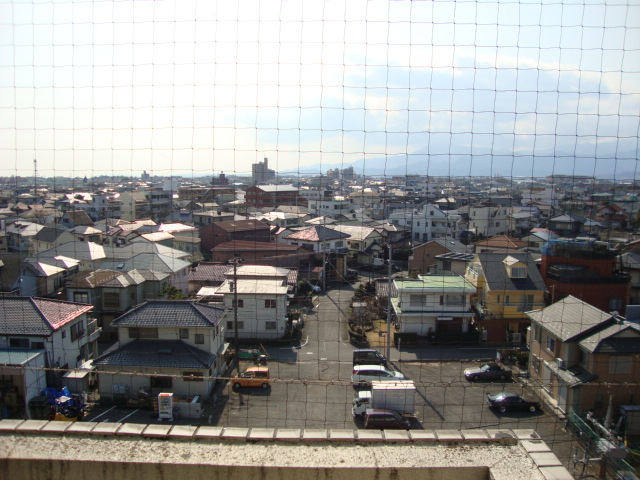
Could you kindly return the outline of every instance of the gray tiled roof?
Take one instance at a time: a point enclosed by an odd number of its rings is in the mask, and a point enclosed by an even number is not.
[[[27,335],[46,336],[94,307],[93,306],[61,301],[28,297],[0,297],[0,335]]]
[[[211,328],[218,324],[225,315],[225,310],[221,308],[197,303],[185,300],[156,300],[143,303],[113,321],[112,325],[117,327],[138,326],[161,327],[200,327]]]
[[[517,253],[513,252],[505,253],[482,252],[477,255],[481,263],[487,284],[491,290],[500,291],[546,291],[546,286],[532,256],[527,253]],[[508,256],[512,257],[527,265],[527,278],[511,278],[508,273],[502,261]]]
[[[120,347],[118,343],[94,360],[93,365],[107,367],[154,367],[196,369],[210,368],[216,358],[216,355],[193,347],[180,340],[135,340]]]
[[[592,353],[616,353],[621,354],[640,353],[640,326],[634,323],[620,320],[622,321],[611,324],[587,337],[582,339],[578,342],[581,347]]]
[[[536,322],[564,342],[571,340],[580,335],[596,328],[600,326],[604,327],[606,321],[612,321],[612,315],[602,311],[577,298],[570,295],[559,301],[551,305],[540,310],[525,313],[532,321]]]

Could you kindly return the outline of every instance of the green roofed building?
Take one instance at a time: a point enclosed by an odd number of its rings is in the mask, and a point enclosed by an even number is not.
[[[421,336],[435,337],[436,334],[449,336],[468,333],[470,324],[474,314],[470,305],[470,296],[476,293],[475,287],[463,277],[458,275],[420,275],[417,279],[393,280],[399,296],[392,298],[392,307],[395,314],[400,333],[415,333]]]

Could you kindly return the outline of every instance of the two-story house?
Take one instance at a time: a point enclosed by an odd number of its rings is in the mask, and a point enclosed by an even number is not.
[[[216,295],[222,295],[225,308],[230,312],[227,317],[226,338],[232,338],[236,336],[236,329],[238,338],[275,340],[285,336],[287,324],[288,294],[293,287],[288,284],[289,270],[270,266],[244,265],[230,270],[225,273],[226,280],[216,291]],[[232,319],[237,310],[237,326]]]
[[[337,225],[330,227],[337,231],[349,235],[346,241],[346,246],[349,250],[349,255],[356,260],[357,264],[366,266],[379,265],[383,264],[384,251],[382,246],[383,242],[383,237],[379,230],[372,227],[352,225]]]
[[[418,242],[418,241],[427,242],[435,238],[450,238],[454,239],[458,238],[462,230],[461,223],[461,216],[453,212],[441,210],[437,205],[429,204],[424,204],[421,210],[402,210],[391,213],[388,217],[389,222],[399,226],[404,227],[411,231],[411,240]]]
[[[421,244],[412,248],[411,255],[409,258],[409,271],[418,274],[425,274],[430,272],[430,267],[436,263],[436,256],[448,253],[463,253],[467,252],[467,247],[455,239],[449,238],[439,238]]]
[[[524,344],[529,321],[524,312],[541,308],[545,305],[546,286],[532,256],[525,253],[495,253],[486,252],[477,254],[467,267],[465,277],[478,291],[472,302],[478,314],[478,328],[483,331],[484,339],[488,343],[499,343],[510,342],[516,345]]]
[[[119,341],[93,361],[98,374],[99,391],[102,398],[113,398],[117,395],[134,398],[141,390],[154,397],[161,393],[173,393],[177,396],[207,396],[214,386],[216,379],[226,368],[223,358],[225,346],[222,333],[225,310],[219,307],[182,301],[148,301],[127,312],[112,323],[118,330]]]
[[[543,309],[526,313],[531,321],[530,355],[529,372],[535,384],[541,385],[540,394],[544,401],[562,414],[572,410],[580,414],[591,409],[596,417],[603,417],[611,401],[612,411],[617,411],[620,405],[636,403],[640,389],[640,325],[613,313],[607,313],[573,296],[569,296]]]
[[[421,336],[434,336],[444,338],[468,333],[470,324],[474,316],[470,303],[471,295],[475,293],[475,287],[462,276],[454,275],[419,275],[417,279],[403,280],[396,279],[392,282],[399,296],[391,298],[392,307],[400,333],[415,333]]]
[[[87,315],[94,308],[90,305],[31,297],[0,297],[0,348],[41,350],[45,351],[45,366],[50,369],[47,374],[47,385],[54,387],[61,387],[62,377],[68,371],[80,366],[97,355],[97,339],[101,331],[96,325],[96,321]]]

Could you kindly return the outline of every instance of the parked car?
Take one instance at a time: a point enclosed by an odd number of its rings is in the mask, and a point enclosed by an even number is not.
[[[487,401],[489,408],[496,409],[503,413],[509,410],[527,410],[531,412],[535,412],[540,409],[540,403],[535,401],[526,400],[516,393],[503,392],[491,395],[492,394],[487,393]]]
[[[252,367],[248,368],[243,372],[233,378],[231,383],[236,391],[242,387],[261,387],[264,389],[268,388],[270,384],[270,373],[268,367],[261,366],[257,367]]]
[[[374,349],[357,349],[353,351],[353,365],[380,365],[387,366],[387,359],[376,350]]]
[[[473,382],[482,380],[487,381],[497,380],[504,381],[510,380],[512,376],[511,370],[508,370],[496,363],[490,362],[492,363],[487,363],[479,367],[465,369],[464,374],[466,379]]]
[[[410,429],[410,424],[409,420],[405,418],[395,411],[386,409],[367,409],[364,416],[364,427],[367,429],[371,428],[380,429]]]
[[[372,381],[391,381],[406,380],[405,376],[399,372],[388,369],[381,365],[355,365],[353,368],[352,381],[355,386],[363,387],[370,386]]]

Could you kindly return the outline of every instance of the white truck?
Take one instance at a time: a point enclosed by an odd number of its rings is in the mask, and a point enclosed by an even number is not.
[[[395,411],[401,414],[412,415],[415,413],[415,396],[416,388],[414,382],[410,380],[403,380],[399,381],[371,381],[371,390],[363,390],[358,392],[358,396],[352,400],[352,414],[356,417],[360,417],[364,416],[366,409],[376,408],[377,409],[387,409]]]

